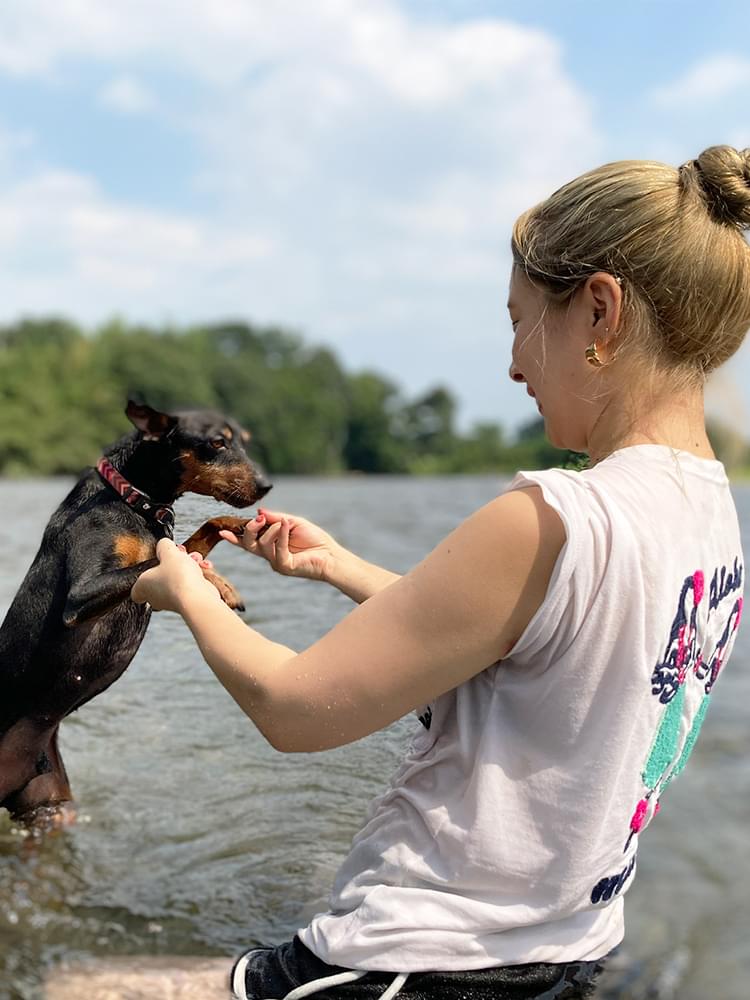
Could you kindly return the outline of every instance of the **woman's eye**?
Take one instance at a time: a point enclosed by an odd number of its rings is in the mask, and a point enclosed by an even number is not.
[[[216,450],[220,450],[226,447],[226,440],[222,437],[216,437],[210,441],[210,446]]]

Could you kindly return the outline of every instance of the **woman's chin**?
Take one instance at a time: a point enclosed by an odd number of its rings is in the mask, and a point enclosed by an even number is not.
[[[552,446],[560,450],[566,450],[574,452],[582,452],[585,448],[576,440],[574,441],[570,435],[556,429],[552,423],[545,416],[545,432],[547,439]]]

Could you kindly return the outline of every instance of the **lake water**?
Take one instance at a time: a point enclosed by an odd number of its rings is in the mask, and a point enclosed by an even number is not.
[[[134,954],[233,955],[255,944],[282,941],[325,903],[331,880],[371,799],[387,782],[416,723],[409,719],[348,747],[316,755],[279,755],[264,742],[201,660],[184,625],[173,615],[157,615],[133,664],[118,684],[62,724],[61,746],[79,809],[78,824],[30,849],[3,813],[0,817],[0,1000],[33,1000],[49,967],[63,958]],[[602,996],[623,998],[678,997],[682,1000],[739,1000],[749,995],[750,870],[747,845],[750,826],[750,774],[748,720],[750,694],[750,627],[740,631],[732,663],[716,689],[700,739],[685,774],[670,788],[659,817],[642,840],[637,880],[626,898],[627,934],[619,964]],[[504,481],[494,477],[282,479],[275,486],[272,506],[301,513],[330,528],[345,545],[396,571],[407,570],[464,517],[498,493]],[[315,640],[352,607],[347,599],[325,585],[277,577],[265,564],[225,545],[214,552],[216,566],[237,584],[247,600],[246,619],[272,638],[299,649]],[[69,481],[0,482],[0,547],[5,568],[0,576],[0,614],[2,618],[35,552],[46,519],[70,486]],[[178,504],[178,536],[185,537],[218,507],[213,501],[188,497]],[[750,487],[736,487],[746,551],[750,552]]]

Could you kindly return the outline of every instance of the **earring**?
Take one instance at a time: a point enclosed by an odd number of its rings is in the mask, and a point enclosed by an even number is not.
[[[598,353],[596,341],[594,341],[585,351],[585,356],[587,361],[592,367],[599,368],[604,366],[604,363],[599,356]]]

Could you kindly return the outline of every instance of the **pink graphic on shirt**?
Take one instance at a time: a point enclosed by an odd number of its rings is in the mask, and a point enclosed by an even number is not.
[[[640,833],[661,807],[659,799],[668,785],[684,768],[697,739],[708,708],[711,691],[731,650],[742,612],[743,598],[740,592],[743,584],[744,568],[737,557],[731,567],[724,566],[715,570],[706,595],[706,579],[703,571],[697,570],[684,580],[664,655],[655,667],[651,678],[652,692],[665,707],[641,776],[647,793],[637,802],[629,823],[629,831],[624,850],[628,850],[633,837]],[[702,684],[703,697],[693,718],[690,729],[680,748],[687,684],[690,675]],[[704,650],[709,622],[713,623],[716,615],[725,613],[729,608],[721,634],[709,654]]]
[[[632,832],[639,832],[643,824],[644,819],[648,810],[649,801],[647,797],[639,801],[630,823],[630,828]]]

